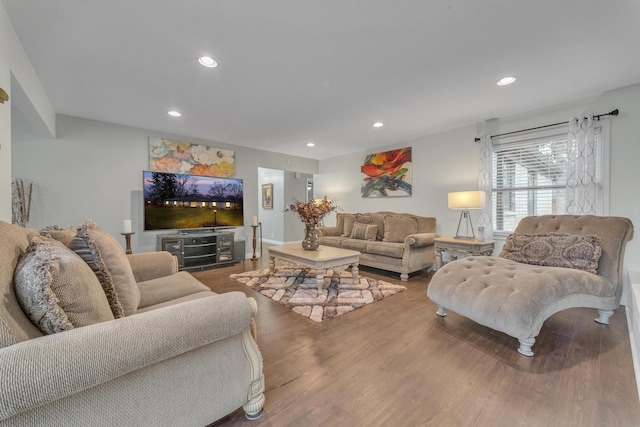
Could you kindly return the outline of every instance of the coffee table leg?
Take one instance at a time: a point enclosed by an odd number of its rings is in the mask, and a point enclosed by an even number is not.
[[[275,272],[275,258],[272,256],[270,256],[269,259],[269,269],[272,274]]]
[[[315,271],[317,271],[316,279],[316,283],[318,294],[322,293],[324,281],[324,268],[319,268]]]
[[[358,273],[359,269],[358,267],[358,263],[353,263],[351,267],[352,271],[353,282],[354,284],[357,283],[358,277]]]

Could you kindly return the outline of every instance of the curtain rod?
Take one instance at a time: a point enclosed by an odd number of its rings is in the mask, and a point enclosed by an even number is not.
[[[519,133],[551,127],[570,123],[567,121],[563,122],[546,125],[515,131],[495,135],[491,135],[490,138],[504,136]],[[606,116],[618,116],[620,110],[616,109],[608,113],[601,114],[592,116],[596,119]],[[482,139],[477,137],[473,141],[478,142]]]

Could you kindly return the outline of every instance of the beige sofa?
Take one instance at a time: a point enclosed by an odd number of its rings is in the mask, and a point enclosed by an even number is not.
[[[401,281],[407,281],[410,273],[433,267],[434,263],[434,240],[436,236],[436,218],[424,217],[405,213],[383,212],[353,214],[345,213],[338,213],[336,217],[336,225],[329,227],[319,227],[319,241],[321,245],[331,246],[360,251],[359,264],[367,266],[400,273]]]
[[[126,255],[117,240],[92,223],[77,228],[49,229],[51,238],[39,237],[37,230],[29,230],[0,221],[0,402],[0,426],[149,425],[204,426],[243,406],[248,418],[257,418],[261,413],[264,401],[264,384],[261,355],[252,335],[252,323],[257,307],[255,301],[239,291],[217,295],[187,272],[178,272],[175,258],[167,252]]]

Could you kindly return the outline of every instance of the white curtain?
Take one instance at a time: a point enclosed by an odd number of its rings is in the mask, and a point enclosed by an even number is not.
[[[484,209],[480,210],[478,218],[478,227],[484,227],[484,240],[493,240],[493,230],[492,213],[493,209],[492,190],[492,164],[493,148],[490,136],[486,132],[480,136],[480,155],[482,162],[482,167],[478,181],[478,189],[485,192],[486,198],[486,204]]]
[[[568,155],[566,200],[567,206],[567,213],[578,215],[590,214],[595,215],[602,215],[602,204],[601,185],[599,177],[599,160],[600,153],[595,136],[595,128],[593,116],[589,115],[571,119],[568,128]]]

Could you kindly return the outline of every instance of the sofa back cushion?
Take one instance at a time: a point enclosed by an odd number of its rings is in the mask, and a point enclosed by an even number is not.
[[[415,217],[406,215],[387,215],[384,219],[384,236],[383,241],[402,243],[408,235],[418,233],[418,222]]]
[[[25,254],[17,265],[14,276],[16,294],[21,307],[34,324],[46,335],[114,319],[105,295],[97,278],[87,264],[77,255],[59,241],[39,236],[33,236]]]
[[[33,338],[39,337],[43,335],[30,321],[20,307],[16,296],[13,282],[15,268],[29,245],[29,234],[37,234],[37,230],[30,230],[1,221],[0,222],[0,267],[0,348],[12,345]]]

